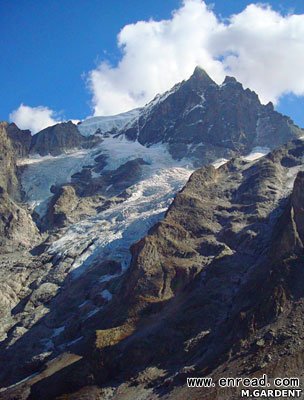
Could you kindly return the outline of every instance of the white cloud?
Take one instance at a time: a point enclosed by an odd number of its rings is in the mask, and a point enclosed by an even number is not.
[[[304,15],[291,15],[283,16],[272,10],[269,6],[249,5],[243,12],[230,18],[229,23],[210,38],[210,47],[214,55],[220,56],[224,54],[223,66],[229,73],[237,77],[246,87],[250,87],[258,93],[262,101],[273,101],[275,104],[284,93],[291,92],[298,95],[304,95]]]
[[[118,35],[118,45],[122,52],[122,58],[116,67],[106,62],[101,63],[97,68],[89,73],[88,82],[93,95],[94,115],[105,115],[117,113],[145,104],[156,94],[167,90],[177,82],[190,76],[196,65],[202,66],[216,82],[220,83],[226,74],[233,75],[247,87],[251,88],[257,92],[263,102],[271,101],[276,102],[282,94],[290,92],[300,95],[304,95],[304,15],[291,15],[283,16],[266,6],[258,4],[251,4],[240,13],[232,16],[224,22],[220,21],[211,9],[201,0],[185,0],[180,8],[173,12],[171,19],[159,21],[142,21],[125,26]]]
[[[36,133],[41,130],[49,126],[51,126],[61,121],[56,117],[55,112],[47,107],[41,106],[36,107],[32,107],[22,104],[21,104],[18,109],[14,110],[9,116],[10,121],[15,123],[21,129],[27,129],[31,130],[32,134]]]

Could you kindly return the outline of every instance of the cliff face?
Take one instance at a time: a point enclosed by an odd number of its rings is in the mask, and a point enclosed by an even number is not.
[[[39,232],[28,210],[19,205],[10,198],[6,192],[2,192],[0,195],[0,213],[1,217],[0,224],[0,248],[2,252],[8,251],[9,252],[14,252],[21,248],[25,248],[29,249],[35,246],[40,237]]]
[[[16,124],[12,123],[8,124],[6,130],[7,130],[7,134],[11,140],[11,142],[15,152],[17,158],[24,158],[28,157],[30,149],[32,138],[31,132],[28,130],[22,130],[18,128]]]
[[[8,123],[0,123],[0,155],[1,153],[0,162],[0,185],[3,191],[14,197],[19,197],[19,185],[17,177],[16,162],[13,145],[8,135],[7,131]]]
[[[21,147],[16,148],[9,137],[13,134],[17,132],[17,128],[6,123],[0,123],[0,212],[0,245],[1,251],[14,251],[19,247],[29,248],[33,245],[39,236],[38,231],[30,215],[27,210],[22,208],[17,202],[21,199],[20,186],[17,175],[16,158],[16,153],[21,154],[23,151]]]
[[[271,103],[265,106],[261,104],[256,93],[248,89],[244,90],[241,84],[231,77],[227,77],[222,85],[218,85],[198,66],[189,80],[182,82],[163,95],[158,96],[144,107],[137,120],[126,128],[124,133],[131,139],[138,138],[139,142],[145,145],[150,145],[161,142],[168,144],[170,152],[174,158],[179,159],[186,157],[195,159],[198,165],[204,165],[222,157],[229,158],[235,155],[246,154],[256,146],[266,146],[272,149],[304,133],[289,118],[275,112]]]
[[[48,155],[57,156],[63,153],[74,150],[84,148],[90,148],[96,145],[100,142],[100,138],[93,136],[89,137],[85,137],[80,134],[77,128],[77,126],[70,121],[67,121],[44,129],[33,136],[31,141],[30,152],[32,154],[38,154],[42,156]]]

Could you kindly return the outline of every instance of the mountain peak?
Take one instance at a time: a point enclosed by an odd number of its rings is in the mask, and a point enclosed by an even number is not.
[[[217,86],[216,84],[210,77],[204,69],[198,66],[197,66],[194,71],[192,75],[190,76],[189,80],[186,81],[186,85],[193,89],[197,90],[197,89],[201,90],[205,90],[208,86],[213,86],[213,85]]]
[[[211,84],[215,84],[215,82],[214,82],[203,68],[199,66],[196,66],[192,75],[190,78],[192,80],[194,79],[207,82]]]
[[[224,80],[223,84],[230,84],[228,83],[232,84],[239,83],[236,79],[236,78],[230,76],[226,76]]]

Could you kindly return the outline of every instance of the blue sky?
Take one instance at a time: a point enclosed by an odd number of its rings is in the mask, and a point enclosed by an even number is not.
[[[0,50],[1,54],[0,71],[0,80],[2,92],[0,99],[0,119],[8,120],[9,114],[23,103],[32,107],[43,106],[55,111],[54,117],[58,119],[81,119],[93,114],[94,104],[91,97],[95,95],[95,114],[99,108],[103,110],[105,99],[99,102],[100,90],[100,79],[106,79],[113,85],[110,79],[116,79],[125,69],[114,70],[116,77],[112,78],[112,70],[123,57],[117,46],[117,35],[123,27],[141,20],[148,21],[152,18],[157,21],[171,18],[172,11],[181,7],[181,2],[176,0],[131,0],[127,2],[123,0],[104,1],[100,0],[46,0],[38,2],[34,0],[0,0]],[[298,124],[304,126],[303,98],[290,94],[280,98],[276,108],[280,111],[291,116]],[[244,0],[215,0],[206,4],[213,4],[213,12],[220,22],[233,14],[241,13],[248,4],[255,3]],[[304,14],[304,2],[299,0],[268,1],[272,8],[285,16],[289,13]],[[97,75],[97,83],[91,79],[91,87],[87,80],[91,71],[97,70],[102,61],[107,61],[112,68]],[[147,100],[154,89],[159,89],[158,85],[147,89]],[[137,105],[138,96],[131,100]],[[133,87],[126,86],[126,90],[132,91]],[[115,97],[114,104],[109,110],[115,110]],[[244,72],[239,76],[247,76]],[[276,67],[280,68],[279,61]],[[126,102],[125,107],[130,103]]]

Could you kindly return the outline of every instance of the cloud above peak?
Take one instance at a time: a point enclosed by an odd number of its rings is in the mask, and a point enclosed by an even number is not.
[[[94,115],[109,115],[125,111],[143,105],[159,93],[166,91],[176,83],[189,77],[197,65],[202,66],[216,83],[221,83],[226,74],[235,76],[245,87],[249,87],[257,92],[263,102],[272,101],[276,103],[282,95],[289,92],[298,95],[304,95],[304,15],[282,15],[267,6],[259,4],[251,4],[238,14],[233,15],[225,21],[219,20],[213,11],[201,0],[184,0],[180,8],[174,11],[170,19],[158,21],[150,20],[127,25],[121,31],[118,36],[118,45],[122,54],[120,62],[114,67],[107,60],[99,64],[97,68],[91,71],[88,76],[88,85],[92,93]]]
[[[55,112],[47,107],[42,106],[32,107],[22,104],[18,108],[9,114],[9,118],[10,122],[14,122],[20,129],[28,129],[34,134],[45,128],[56,124],[60,121]]]

